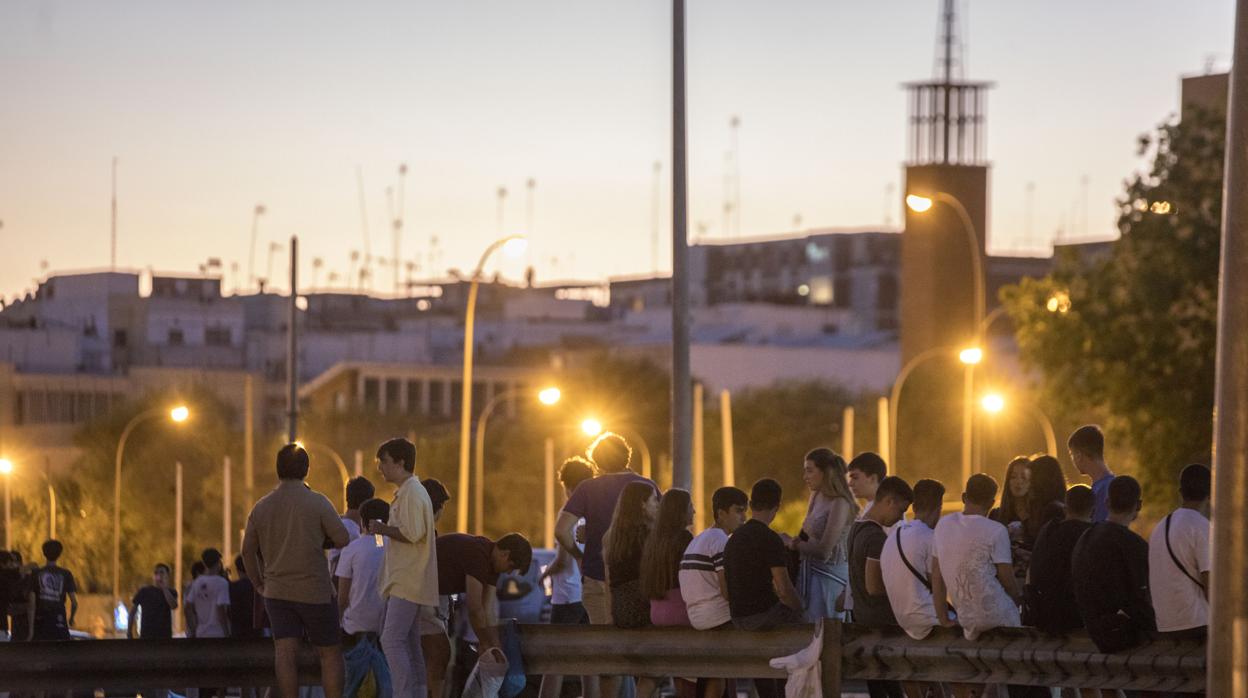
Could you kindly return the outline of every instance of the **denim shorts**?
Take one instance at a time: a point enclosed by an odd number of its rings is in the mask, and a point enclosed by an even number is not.
[[[341,640],[337,609],[332,602],[317,604],[304,603],[278,599],[265,598],[264,602],[272,630],[272,636],[276,639],[294,638],[299,639],[306,637],[314,647],[329,647],[339,645]]]

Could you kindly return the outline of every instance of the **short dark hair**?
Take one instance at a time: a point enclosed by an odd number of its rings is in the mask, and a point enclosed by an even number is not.
[[[991,508],[995,502],[998,491],[998,483],[991,476],[982,473],[973,475],[966,481],[965,495],[968,501],[977,505]]]
[[[346,485],[345,490],[347,506],[348,509],[358,509],[361,504],[371,498],[375,496],[375,487],[368,479],[362,476],[358,476],[349,480]]]
[[[383,455],[388,455],[394,462],[401,462],[405,470],[410,473],[414,472],[416,455],[416,447],[412,442],[404,438],[393,438],[381,444],[378,449],[376,456],[379,460]]]
[[[771,478],[763,478],[756,481],[751,488],[749,503],[751,509],[755,511],[764,511],[779,508],[782,498],[782,488],[779,482]]]
[[[1129,513],[1135,511],[1140,502],[1142,491],[1140,485],[1136,479],[1127,475],[1122,475],[1113,477],[1108,488],[1108,507],[1111,512],[1120,513]]]
[[[909,484],[902,478],[895,476],[888,476],[881,481],[875,495],[875,501],[880,501],[885,498],[890,497],[902,500],[909,506],[914,500],[914,494]]]
[[[726,486],[717,489],[712,496],[712,515],[715,516],[718,512],[728,510],[734,506],[748,506],[749,500],[745,492],[736,487]]]
[[[1065,496],[1065,507],[1068,514],[1080,517],[1085,517],[1091,514],[1095,506],[1095,494],[1089,486],[1081,484],[1076,484],[1067,490]]]
[[[511,563],[522,575],[527,574],[532,561],[532,548],[529,540],[519,533],[509,533],[500,538],[496,543],[497,547],[509,553]]]
[[[212,568],[221,562],[223,557],[221,552],[214,548],[206,548],[201,554],[201,560],[204,564],[206,568]]]
[[[172,572],[170,565],[166,563],[161,562],[156,564],[153,569],[154,572],[163,569],[166,573],[171,574]]]
[[[594,468],[592,463],[584,457],[574,456],[565,460],[559,470],[559,480],[569,491],[573,490],[583,482],[594,477]]]
[[[192,565],[190,569],[193,579],[204,574],[207,568],[202,561],[195,561]]]
[[[882,481],[887,475],[887,465],[881,456],[876,453],[867,451],[859,454],[850,461],[847,466],[847,471],[852,470],[858,470],[868,476],[875,476],[878,481]]]
[[[929,511],[942,508],[946,487],[940,482],[933,479],[921,479],[913,486],[913,506],[915,511]]]
[[[627,468],[631,462],[632,449],[624,438],[618,434],[611,432],[605,432],[596,438],[586,451],[590,460],[603,472],[619,472]]]
[[[1103,458],[1105,441],[1103,432],[1098,425],[1084,425],[1075,430],[1068,439],[1067,445],[1070,450],[1079,452],[1090,457],[1099,459]]]
[[[44,556],[48,561],[53,562],[59,559],[63,551],[63,546],[61,542],[53,539],[49,539],[43,543],[41,549]]]
[[[277,475],[280,480],[301,480],[307,477],[310,463],[307,451],[297,443],[288,443],[277,452],[276,467]]]
[[[1193,463],[1188,465],[1181,471],[1179,480],[1180,484],[1180,493],[1183,500],[1190,502],[1199,502],[1208,499],[1211,493],[1211,471],[1207,465]]]
[[[235,571],[241,575],[245,572],[245,568],[243,556],[241,554],[235,556],[234,563],[234,567]]]
[[[441,481],[434,478],[426,478],[420,482],[425,489],[430,499],[433,513],[438,514],[450,498],[449,491]]]
[[[361,504],[359,511],[362,520],[366,522],[375,520],[385,522],[389,520],[390,505],[385,501],[378,498],[374,498],[368,500]]]

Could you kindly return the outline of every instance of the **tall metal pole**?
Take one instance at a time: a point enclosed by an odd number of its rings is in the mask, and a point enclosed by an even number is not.
[[[116,182],[118,158],[115,155],[112,159],[111,178],[111,200],[110,223],[110,271],[116,271],[117,226],[117,205]]]
[[[723,484],[727,487],[735,486],[735,466],[734,443],[732,424],[732,417],[731,396],[729,390],[723,389],[721,393],[721,420],[722,450]]]
[[[705,458],[703,414],[703,387],[701,383],[695,383],[693,387],[693,432],[692,455],[692,501],[696,514],[694,520],[694,527],[695,535],[703,530],[703,518],[706,514],[704,506],[705,480]]]
[[[294,442],[297,438],[298,407],[297,334],[298,307],[297,309],[298,290],[297,279],[298,241],[296,236],[292,236],[290,242],[290,293],[288,323],[287,370],[288,403],[287,408],[288,421],[287,428],[288,442]]]
[[[4,474],[5,483],[4,490],[4,512],[5,534],[5,549],[8,550],[12,549],[11,503],[11,495],[10,491],[11,483],[11,474]]]
[[[554,442],[552,438],[546,437],[544,444],[544,521],[543,532],[544,548],[554,548],[555,491],[555,469]]]
[[[1248,0],[1237,1],[1233,65],[1230,80],[1224,184],[1219,307],[1217,341],[1214,442],[1213,562],[1210,604],[1218,612],[1210,614],[1207,695],[1234,698],[1248,698],[1248,590],[1243,581],[1248,572],[1248,533],[1242,525],[1248,515]]]
[[[672,432],[672,486],[682,488],[691,488],[692,424],[692,386],[690,361],[688,256],[687,239],[687,183],[685,91],[685,0],[673,0],[673,174],[673,210],[672,335],[672,394],[671,398]]]
[[[973,434],[974,412],[974,364],[964,364],[964,371],[963,410],[961,452],[961,482],[965,483],[973,473]]]
[[[891,449],[891,432],[889,422],[890,411],[888,397],[880,396],[877,402],[877,426],[879,454],[886,464],[890,464],[895,474],[898,466],[893,461],[893,455]]]
[[[363,452],[357,449],[354,453],[354,474],[357,478],[363,476]]]
[[[246,505],[248,512],[255,503],[254,490],[254,392],[253,375],[249,372],[244,378],[244,491]]]
[[[225,456],[223,460],[223,552],[226,565],[232,564],[233,554],[232,541],[233,537],[232,528],[232,479],[231,475],[232,463],[230,456]]]
[[[183,565],[183,467],[181,462],[175,462],[175,501],[174,572],[175,590],[180,594],[182,593]],[[182,626],[183,613],[175,613],[177,625]],[[187,599],[183,599],[183,603],[189,603]]]
[[[457,531],[468,532],[469,468],[471,427],[473,359],[475,341],[474,332],[475,308],[478,291],[479,278],[475,273],[470,283],[465,316],[464,343],[464,354],[461,383],[461,422],[460,445],[460,465],[457,498]]]
[[[853,406],[846,406],[843,411],[842,420],[842,433],[841,454],[847,460],[852,459],[854,451],[855,410]]]

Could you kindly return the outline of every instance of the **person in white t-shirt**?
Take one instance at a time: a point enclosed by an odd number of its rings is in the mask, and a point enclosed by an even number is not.
[[[940,518],[945,488],[940,482],[929,479],[918,480],[914,487],[913,519],[899,523],[887,537],[879,561],[888,599],[898,623],[908,635],[917,640],[927,637],[938,623],[932,598],[931,583],[931,554],[935,528]]]
[[[968,640],[974,640],[983,632],[996,627],[1021,627],[1019,604],[1020,595],[1013,571],[1009,536],[1006,527],[987,517],[995,503],[998,486],[994,479],[984,474],[975,474],[968,479],[963,497],[964,512],[950,514],[939,520],[934,532],[931,561],[934,611],[941,625],[951,626],[955,624],[948,615],[950,601],[957,610],[957,622]]]
[[[712,494],[712,507],[715,524],[694,538],[685,549],[678,574],[680,589],[692,627],[701,630],[713,629],[731,623],[723,553],[730,535],[745,522],[749,495],[736,487],[721,487]]]
[[[582,600],[581,570],[576,558],[561,546],[557,546],[556,557],[543,573],[541,579],[549,578],[552,583],[550,624],[589,624],[589,617]],[[579,485],[594,478],[594,466],[586,458],[575,456],[564,461],[559,470],[559,478],[565,493],[565,501],[570,498]],[[562,693],[563,675],[548,674],[543,676],[539,692],[540,696],[558,696]],[[597,677],[581,677],[582,693],[589,695],[588,684]],[[585,522],[582,518],[577,525],[578,541]],[[583,552],[583,544],[577,542],[577,549]]]
[[[203,551],[200,558],[206,569],[205,573],[193,581],[188,593],[188,605],[193,610],[188,615],[188,637],[205,638],[223,638],[229,636],[229,581],[223,576],[222,555],[217,549],[210,548]]]
[[[340,518],[348,532],[349,541],[353,541],[360,537],[364,522],[359,511],[363,502],[373,498],[375,494],[375,487],[367,478],[360,476],[348,480],[345,486],[346,509]],[[332,548],[329,552],[330,576],[336,576],[336,570],[342,550]]]
[[[379,695],[389,695],[391,687],[389,669],[379,643],[385,608],[378,581],[384,561],[386,540],[384,536],[362,536],[355,539],[342,549],[337,568],[337,602],[342,629],[348,637],[344,643],[345,676],[344,695],[354,695],[371,671],[377,684]],[[358,511],[364,521],[375,520],[384,521],[389,519],[389,505],[382,500],[373,498],[359,504]]]
[[[1184,468],[1178,481],[1183,504],[1155,526],[1149,540],[1149,586],[1158,629],[1162,632],[1179,632],[1204,637],[1207,629],[1209,612],[1208,596],[1209,574],[1211,567],[1209,529],[1211,470],[1205,465],[1193,464]]]

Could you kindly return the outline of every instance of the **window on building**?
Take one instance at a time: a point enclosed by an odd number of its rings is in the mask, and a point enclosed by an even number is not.
[[[438,380],[434,380],[429,383],[429,403],[430,407],[429,412],[434,415],[445,415],[444,405],[445,391],[445,386],[443,382]]]
[[[392,379],[386,379],[385,384],[386,411],[390,413],[398,412],[400,405],[400,397],[402,382],[398,379],[390,378]]]
[[[210,346],[231,346],[232,342],[232,335],[230,327],[210,327],[205,330],[205,343]]]
[[[462,408],[462,381],[457,380],[451,382],[449,387],[450,393],[450,403],[451,409],[450,414],[458,416]]]
[[[182,346],[184,343],[184,336],[183,331],[179,328],[169,328],[167,335],[167,343],[171,346]]]
[[[838,308],[849,308],[852,304],[852,279],[847,275],[839,275],[834,280],[834,287],[833,298],[834,306]]]
[[[407,412],[410,414],[420,413],[423,394],[423,383],[419,380],[408,380],[406,384],[407,400]]]
[[[365,378],[363,385],[363,402],[364,406],[374,409],[379,408],[380,400],[380,381],[376,378]]]
[[[113,335],[113,346],[116,348],[125,348],[128,343],[128,337],[126,329],[115,329]]]

